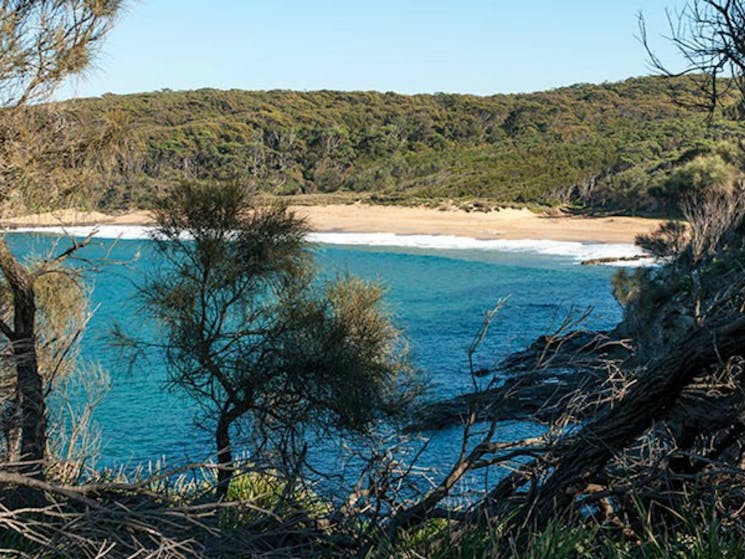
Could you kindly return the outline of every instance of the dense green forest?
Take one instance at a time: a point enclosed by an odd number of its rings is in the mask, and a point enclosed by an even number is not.
[[[599,85],[581,84],[545,92],[483,97],[457,94],[403,95],[392,93],[317,91],[313,92],[216,90],[167,91],[119,96],[114,94],[67,102],[62,106],[86,126],[94,126],[100,134],[127,136],[107,186],[85,196],[86,203],[105,209],[148,206],[161,187],[182,176],[194,179],[237,179],[254,183],[259,190],[277,195],[316,194],[371,198],[377,203],[418,203],[448,200],[479,200],[495,204],[565,205],[645,214],[659,209],[650,193],[666,169],[703,151],[717,149],[717,142],[734,139],[743,126],[721,116],[714,119],[692,100],[701,99],[694,79],[649,77]]]

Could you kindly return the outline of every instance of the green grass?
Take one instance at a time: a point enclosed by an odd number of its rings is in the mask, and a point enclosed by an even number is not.
[[[634,531],[613,526],[601,526],[589,521],[577,524],[563,524],[556,520],[539,529],[523,532],[517,537],[507,537],[501,526],[481,526],[464,530],[455,523],[437,521],[404,536],[396,546],[381,542],[369,559],[393,556],[407,558],[427,557],[433,559],[470,559],[474,558],[493,559],[735,559],[745,557],[745,541],[740,533],[713,515],[700,510],[691,510],[675,528],[667,528],[663,525],[646,520]]]

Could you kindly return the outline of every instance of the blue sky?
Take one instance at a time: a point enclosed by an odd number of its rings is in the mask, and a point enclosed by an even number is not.
[[[58,97],[85,96],[170,89],[218,88],[315,90],[324,89],[393,91],[407,93],[442,91],[481,94],[536,91],[582,82],[614,81],[651,73],[638,38],[637,15],[642,10],[658,53],[667,60],[675,61],[675,53],[661,36],[668,31],[665,9],[682,5],[682,0],[233,0],[130,0],[127,9],[106,41],[93,69],[61,90]]]

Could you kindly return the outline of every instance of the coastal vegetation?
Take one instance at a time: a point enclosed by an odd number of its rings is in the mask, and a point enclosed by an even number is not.
[[[205,406],[204,424],[214,435],[216,461],[155,470],[89,469],[81,415],[61,418],[65,395],[78,378],[84,405],[92,405],[103,375],[85,374],[74,357],[85,320],[84,287],[72,262],[88,240],[71,239],[37,261],[21,260],[0,237],[0,332],[3,342],[3,462],[0,468],[0,549],[14,557],[422,557],[740,557],[743,553],[743,464],[745,460],[745,372],[743,155],[737,141],[745,66],[745,4],[735,0],[693,0],[683,12],[675,41],[692,62],[693,76],[567,88],[534,97],[399,96],[386,94],[196,92],[116,97],[31,106],[65,77],[84,68],[121,7],[114,0],[10,0],[0,5],[0,80],[5,120],[0,169],[6,207],[28,210],[33,203],[88,203],[113,208],[134,204],[157,208],[153,243],[161,264],[139,284],[143,308],[160,323],[153,338],[139,338],[141,325],[123,325],[117,340],[137,350],[166,352],[170,382]],[[613,290],[624,309],[623,321],[610,332],[582,331],[584,314],[569,317],[555,330],[495,368],[477,368],[475,357],[507,299],[492,306],[466,354],[473,391],[454,403],[463,438],[445,472],[432,472],[417,462],[423,446],[394,420],[418,389],[376,286],[349,277],[322,285],[303,249],[304,224],[284,208],[257,205],[251,187],[277,195],[346,189],[381,200],[476,196],[502,202],[575,203],[587,209],[645,210],[664,203],[688,222],[669,222],[639,242],[661,258],[658,267],[616,274]],[[345,447],[354,478],[334,493],[323,492],[324,476],[307,462],[306,428],[328,433],[354,432],[355,439]],[[496,436],[500,421],[520,413],[542,427],[532,438],[506,441]],[[461,485],[477,472],[489,472],[471,500],[458,500]],[[701,89],[712,91],[713,110],[684,108]],[[514,405],[526,388],[543,395],[536,410]],[[245,457],[235,455],[235,432],[256,443]],[[45,202],[39,187],[57,177],[54,201]],[[61,433],[77,433],[59,454]],[[192,121],[200,111],[212,111],[206,121]],[[731,72],[722,94],[721,69]],[[678,102],[662,95],[672,85]]]
[[[137,350],[162,348],[167,364],[170,385],[194,397],[204,410],[202,421],[212,425],[217,461],[217,498],[225,499],[238,462],[232,438],[239,425],[250,425],[252,443],[241,445],[244,454],[250,445],[251,466],[257,468],[265,455],[270,466],[298,474],[304,471],[307,447],[303,429],[320,430],[330,437],[342,430],[364,434],[376,420],[404,415],[420,391],[402,350],[399,333],[382,307],[382,287],[350,276],[319,286],[305,239],[309,229],[304,221],[282,207],[253,207],[244,186],[237,184],[210,185],[182,183],[159,203],[152,239],[161,265],[138,288],[143,310],[153,315],[160,327],[154,340],[143,340],[138,332],[118,332],[119,341]]]
[[[23,189],[25,180],[37,171],[36,159],[52,159],[43,149],[52,145],[37,141],[48,132],[47,127],[39,128],[26,117],[28,104],[45,98],[63,79],[86,68],[94,46],[106,33],[119,6],[119,1],[26,2],[20,0],[3,3],[0,8],[3,24],[0,33],[0,104],[3,108],[3,153],[0,180],[6,198]],[[45,258],[40,265],[20,261],[11,251],[4,238],[0,236],[0,274],[3,280],[3,315],[0,321],[0,334],[10,358],[5,366],[12,371],[3,431],[12,438],[6,441],[7,459],[16,464],[16,469],[35,478],[45,478],[42,465],[47,454],[48,434],[46,398],[70,348],[58,348],[58,363],[40,359],[46,348],[42,344],[56,342],[42,333],[41,326],[57,313],[53,306],[69,304],[70,296],[65,294],[64,282],[58,282],[59,298],[49,296],[48,276],[70,276],[72,272],[61,268],[62,263],[86,243],[75,241],[67,248]],[[18,136],[20,130],[27,131],[39,130],[40,135]],[[36,309],[41,301],[48,303],[47,309]],[[71,336],[70,345],[74,344],[76,336]]]
[[[239,180],[270,196],[349,201],[360,199],[380,204],[442,204],[451,200],[464,208],[485,209],[501,205],[556,206],[639,215],[662,213],[667,209],[653,194],[670,170],[702,153],[721,153],[739,158],[736,142],[744,130],[726,104],[713,115],[698,103],[700,86],[697,79],[646,77],[599,85],[581,84],[539,93],[482,97],[456,94],[412,95],[370,92],[221,91],[217,90],[167,91],[76,100],[46,106],[38,117],[50,131],[61,120],[67,122],[75,141],[57,151],[64,163],[64,174],[75,178],[76,188],[66,188],[53,198],[46,196],[46,182],[32,180],[6,204],[6,213],[38,212],[58,205],[111,211],[150,208],[170,183],[183,179],[207,181]]]

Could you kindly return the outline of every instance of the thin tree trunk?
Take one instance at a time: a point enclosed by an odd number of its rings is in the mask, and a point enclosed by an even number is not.
[[[218,420],[215,433],[217,452],[218,473],[217,477],[218,483],[216,491],[217,498],[224,500],[227,496],[229,485],[234,473],[234,467],[232,451],[232,447],[229,430],[231,425],[249,411],[252,407],[253,400],[247,397],[246,399],[228,406],[221,411]]]
[[[217,463],[218,465],[216,494],[219,501],[227,498],[229,485],[232,478],[233,470],[232,472],[233,461],[229,430],[230,424],[226,414],[222,414],[218,421],[215,434],[217,450]]]

